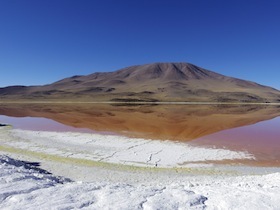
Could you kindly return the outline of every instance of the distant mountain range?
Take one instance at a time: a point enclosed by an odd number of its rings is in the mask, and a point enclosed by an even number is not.
[[[47,100],[54,101],[103,101],[126,102],[200,102],[280,102],[280,91],[267,86],[264,86],[253,82],[225,76],[188,63],[155,63],[143,65],[133,66],[111,72],[95,73],[85,76],[75,76],[58,81],[51,84],[40,86],[13,86],[0,88],[0,100],[34,100],[43,101]]]

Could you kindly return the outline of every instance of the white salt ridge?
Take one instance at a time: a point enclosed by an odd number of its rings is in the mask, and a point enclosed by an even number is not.
[[[204,202],[206,198],[193,192],[188,190],[183,186],[178,185],[166,186],[150,186],[121,184],[99,183],[66,182],[62,184],[64,180],[48,174],[41,173],[35,168],[31,168],[20,161],[16,161],[6,156],[0,156],[0,189],[0,209],[38,209],[42,210],[57,209],[121,209],[123,210],[128,209],[202,209],[205,207]]]
[[[119,183],[108,183],[92,182],[88,183],[78,182],[72,182],[68,180],[48,174],[43,171],[24,162],[12,159],[6,156],[0,156],[0,209],[8,209],[12,210],[23,209],[116,209],[146,209],[183,209],[242,209],[247,210],[280,209],[279,197],[280,193],[280,173],[277,173],[259,176],[215,177],[211,176],[201,177],[187,177],[183,180],[167,184],[163,184],[160,179],[154,180],[154,182],[147,185],[137,183],[133,184]]]
[[[129,138],[121,136],[78,133],[69,132],[65,133],[40,131],[11,130],[13,136],[16,141],[5,141],[5,145],[37,152],[56,155],[60,156],[112,163],[137,166],[164,167],[162,168],[179,167],[189,167],[195,164],[195,162],[216,160],[235,159],[252,159],[253,156],[245,152],[240,152],[223,149],[206,148],[190,146],[184,143],[168,141],[149,140],[137,138]]]

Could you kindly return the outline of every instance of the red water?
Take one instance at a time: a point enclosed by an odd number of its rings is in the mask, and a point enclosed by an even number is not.
[[[77,128],[59,123],[53,120],[45,118],[33,117],[16,117],[0,116],[0,122],[11,125],[16,129],[30,130],[35,131],[50,131],[69,132],[71,131],[76,132],[94,132],[93,130],[86,128]]]
[[[274,119],[261,122],[251,125],[222,131],[209,135],[199,138],[192,142],[193,145],[207,146],[219,148],[223,148],[238,151],[246,151],[254,155],[258,159],[251,164],[268,165],[275,165],[280,166],[280,117]]]
[[[182,105],[142,106],[123,106],[97,105],[45,104],[14,104],[0,105],[0,123],[12,124],[14,128],[26,129],[29,130],[53,131],[68,132],[66,131],[112,134],[117,134],[152,139],[156,139],[180,141],[197,146],[223,148],[238,151],[244,151],[253,155],[257,159],[253,160],[230,160],[224,161],[221,163],[234,164],[241,164],[267,166],[275,166],[280,167],[280,107],[276,106],[220,106]]]

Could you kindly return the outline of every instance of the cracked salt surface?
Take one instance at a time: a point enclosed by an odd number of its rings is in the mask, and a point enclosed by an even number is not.
[[[50,162],[51,166],[56,165],[57,172],[63,170],[65,175],[73,173],[78,173],[87,177],[86,173],[93,174],[93,180],[86,182],[71,181],[65,178],[55,176],[37,167],[35,163],[31,164],[0,155],[0,209],[123,209],[247,209],[280,209],[279,199],[280,189],[280,173],[273,173],[265,175],[248,175],[244,176],[228,175],[190,175],[165,172],[161,171],[135,170],[121,170],[113,168],[91,167],[84,166],[83,170],[75,165],[64,166],[62,163]],[[47,132],[39,132],[19,130],[13,130],[9,128],[1,128],[0,137],[1,146],[14,148],[37,152],[47,155],[48,153],[58,156],[67,158],[67,156],[111,163],[124,163],[128,165],[159,167],[181,167],[181,163],[213,159],[236,158],[253,158],[250,154],[225,150],[193,147],[180,143],[165,141],[155,141],[114,136],[90,134]],[[191,165],[183,165],[188,167]]]
[[[188,162],[192,164],[196,162],[203,161],[234,159],[253,159],[253,156],[245,152],[229,151],[231,150],[197,147],[192,146],[179,142],[150,140],[135,138],[131,138],[120,136],[68,132],[66,133],[41,131],[29,131],[16,129],[14,130],[9,130],[11,139],[16,139],[16,141],[2,141],[2,144],[12,147],[30,151],[56,155],[63,157],[69,157],[109,163],[130,165],[135,166],[170,168],[175,167],[189,167]]]

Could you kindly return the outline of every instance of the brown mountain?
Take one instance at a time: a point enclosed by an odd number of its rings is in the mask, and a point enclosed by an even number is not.
[[[85,101],[120,101],[118,102],[165,101],[198,102],[280,102],[280,91],[275,89],[252,82],[225,76],[187,63],[152,63],[154,64],[139,65],[126,68],[114,72],[100,73],[95,73],[85,76],[75,76],[61,80],[51,84],[42,86],[15,86],[0,88],[0,98],[3,100],[7,99],[10,100],[29,99],[36,100]]]

